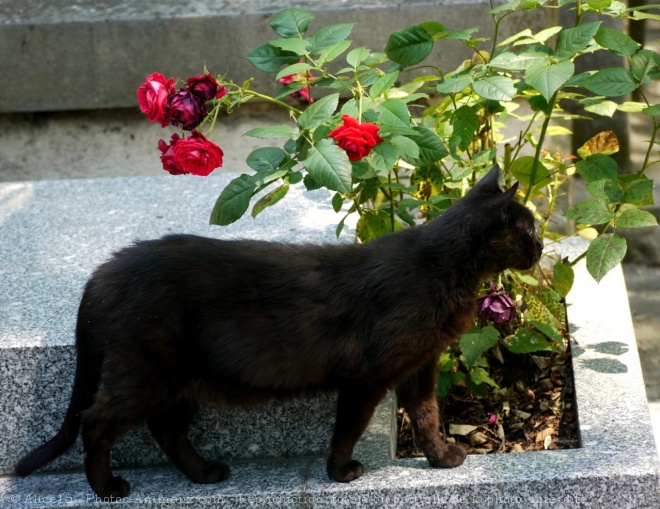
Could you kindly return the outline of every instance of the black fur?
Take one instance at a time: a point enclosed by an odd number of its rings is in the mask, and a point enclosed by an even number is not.
[[[337,417],[327,467],[330,478],[347,483],[363,474],[363,466],[352,458],[353,448],[386,390],[393,389],[410,415],[423,451],[433,467],[454,467],[464,462],[464,449],[441,442],[434,389],[436,357],[471,324],[475,311],[475,294],[483,279],[506,268],[530,268],[540,257],[542,245],[535,233],[532,213],[512,199],[517,186],[503,193],[497,183],[500,170],[496,167],[463,198],[430,224],[393,233],[366,245],[296,245],[245,240],[231,241],[176,234],[126,247],[95,271],[85,288],[79,310],[76,334],[78,360],[72,399],[60,432],[50,441],[19,460],[15,472],[23,477],[62,454],[74,441],[82,422],[86,474],[93,490],[102,497],[123,497],[129,493],[129,483],[111,473],[109,459],[111,445],[124,433],[144,421],[173,462],[195,482],[206,483],[225,479],[230,474],[226,465],[202,459],[188,441],[186,430],[200,404],[243,405],[315,391],[339,390]]]

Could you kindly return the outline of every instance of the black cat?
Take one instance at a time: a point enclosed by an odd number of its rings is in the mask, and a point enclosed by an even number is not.
[[[330,478],[346,483],[363,475],[363,465],[352,458],[353,448],[387,390],[392,388],[414,424],[418,441],[432,467],[458,467],[467,455],[462,447],[441,442],[435,389],[436,361],[446,347],[471,325],[475,312],[475,294],[484,278],[508,268],[529,269],[539,260],[543,246],[536,235],[533,214],[513,199],[518,184],[504,192],[498,187],[499,167],[495,167],[466,195],[429,224],[396,232],[364,245],[296,245],[247,240],[227,241],[187,235],[171,235],[125,248],[96,270],[84,288],[76,329],[77,364],[71,401],[62,428],[54,438],[19,460],[15,472],[23,477],[57,457],[74,443],[81,425],[87,478],[93,490],[101,497],[125,497],[130,491],[128,482],[111,474],[110,449],[117,438],[144,421],[166,454],[194,483],[213,483],[229,477],[227,465],[202,459],[187,438],[187,428],[200,404],[243,405],[274,397],[285,397],[315,391],[338,390],[338,408],[327,468]]]

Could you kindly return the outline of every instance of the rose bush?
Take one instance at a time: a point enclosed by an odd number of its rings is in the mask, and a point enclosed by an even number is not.
[[[365,243],[389,232],[419,224],[439,216],[496,162],[503,168],[506,186],[515,178],[520,184],[519,199],[536,214],[549,258],[549,268],[537,267],[530,272],[506,271],[496,286],[485,281],[475,326],[439,361],[443,395],[452,383],[464,383],[477,393],[498,385],[488,375],[487,354],[504,349],[516,354],[565,351],[566,323],[564,300],[573,283],[573,264],[585,257],[588,270],[597,281],[623,259],[627,243],[617,230],[657,225],[655,218],[641,206],[652,204],[653,183],[646,175],[648,168],[660,161],[652,158],[660,123],[660,106],[647,101],[642,88],[660,79],[660,56],[617,31],[602,27],[600,18],[660,19],[645,7],[629,7],[617,0],[590,1],[560,0],[558,7],[541,0],[514,0],[490,9],[495,28],[493,39],[475,37],[475,29],[451,29],[433,20],[392,32],[383,53],[362,46],[351,48],[352,23],[341,23],[309,32],[315,15],[300,9],[286,9],[269,20],[276,37],[258,46],[245,57],[259,70],[274,74],[273,80],[284,85],[274,98],[254,90],[252,79],[237,85],[223,76],[204,75],[187,79],[187,92],[201,101],[177,99],[174,81],[154,72],[138,90],[139,105],[150,121],[212,132],[221,110],[229,112],[256,97],[289,111],[291,124],[258,127],[244,134],[254,138],[284,140],[281,147],[259,147],[246,158],[252,172],[235,177],[221,193],[211,214],[211,224],[225,225],[238,220],[252,205],[253,218],[285,197],[291,185],[303,184],[308,190],[325,188],[331,192],[333,209],[344,216],[338,221],[337,236],[343,231],[346,217],[357,213],[356,238]],[[611,116],[617,111],[647,116],[653,127],[642,167],[620,171],[611,155],[619,149],[614,133],[596,133],[575,155],[547,149],[549,137],[571,132],[552,120],[575,118],[562,108],[565,103],[579,104],[589,116]],[[205,175],[222,164],[222,150],[196,130],[189,134],[172,136],[170,144],[159,142],[164,170],[174,174],[189,173]],[[498,37],[501,20],[517,12],[545,8],[574,9],[574,27],[551,27],[535,34],[527,28],[503,41]],[[460,41],[474,54],[455,69],[443,70],[423,64],[434,48],[447,40]],[[557,258],[551,244],[568,235],[578,234],[591,241],[587,250],[573,261]],[[625,66],[576,72],[575,58],[604,51],[626,60]],[[567,209],[558,207],[567,182],[577,174],[585,184],[590,198]],[[551,228],[562,214],[574,228],[563,233]],[[639,89],[641,101],[612,101]],[[507,137],[502,126],[516,124],[517,136]],[[428,73],[406,81],[409,71],[422,68]]]

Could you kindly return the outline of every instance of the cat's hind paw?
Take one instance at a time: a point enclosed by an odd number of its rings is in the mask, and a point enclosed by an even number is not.
[[[364,467],[358,460],[352,460],[345,465],[328,464],[327,471],[330,478],[336,481],[347,483],[352,481],[358,478],[364,474]]]
[[[109,502],[117,501],[128,496],[131,490],[130,483],[121,477],[117,476],[113,476],[109,481],[105,490],[95,490],[98,496],[102,498],[105,501],[111,501]]]

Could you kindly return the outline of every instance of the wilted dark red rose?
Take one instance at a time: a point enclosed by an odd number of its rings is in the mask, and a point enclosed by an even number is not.
[[[172,78],[166,79],[165,76],[159,73],[153,73],[147,77],[147,81],[141,85],[137,90],[138,102],[141,111],[147,115],[150,122],[159,122],[163,128],[170,123],[168,115],[169,97],[176,92],[175,80]]]
[[[356,161],[369,154],[372,148],[383,140],[378,136],[379,126],[369,123],[360,123],[355,119],[347,115],[342,115],[343,125],[330,132],[328,136],[336,141],[339,147],[345,150],[348,156],[351,161]]]
[[[189,173],[200,176],[207,176],[215,169],[223,165],[223,152],[216,144],[206,139],[199,131],[193,131],[188,138],[180,138],[178,134],[173,134],[169,145],[162,139],[158,142],[158,147],[162,154],[161,159],[163,169],[174,175],[185,174]]]
[[[490,287],[486,295],[482,296],[477,299],[478,309],[478,313],[481,318],[485,319],[497,324],[504,324],[513,320],[517,315],[516,306],[512,299],[507,295],[503,288],[497,288],[494,282],[490,282]]]
[[[227,89],[223,85],[219,84],[215,78],[209,74],[202,74],[204,75],[194,76],[187,79],[186,82],[187,87],[190,92],[204,101],[208,101],[212,99],[218,99],[222,97],[227,93]]]
[[[200,97],[193,94],[188,90],[182,90],[169,97],[168,113],[167,113],[170,123],[185,130],[193,130],[199,125],[207,113],[204,101]]]

